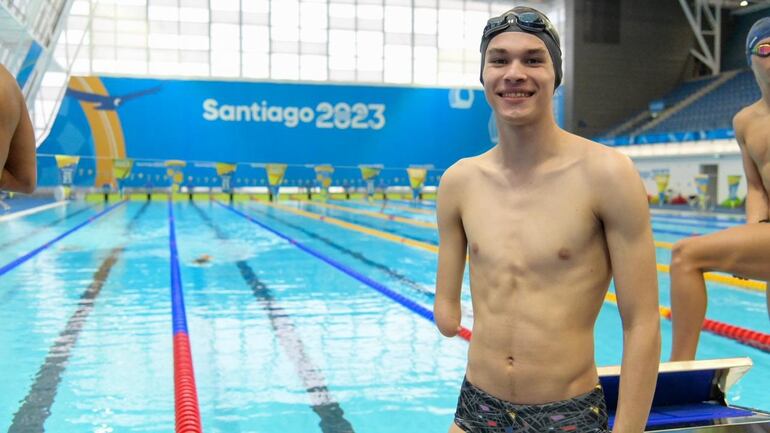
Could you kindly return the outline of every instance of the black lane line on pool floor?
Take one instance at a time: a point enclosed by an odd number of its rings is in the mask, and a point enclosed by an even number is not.
[[[53,221],[41,226],[40,226],[31,232],[23,235],[15,239],[10,240],[0,244],[0,251],[26,238],[28,238],[37,234],[48,228],[52,227],[75,216],[88,210],[92,210],[92,207],[88,206],[77,210]]]
[[[44,363],[36,374],[35,380],[21,406],[15,415],[7,433],[44,433],[44,423],[50,415],[52,406],[60,383],[62,374],[66,367],[72,350],[89,315],[94,307],[95,301],[108,277],[111,270],[126,247],[120,246],[112,249],[95,273],[91,283],[81,296],[78,304],[78,308],[68,321],[64,329],[50,348]],[[125,231],[129,234],[135,223],[145,211],[149,201],[135,214]]]
[[[295,327],[288,314],[283,313],[281,308],[274,305],[275,298],[271,290],[260,280],[245,260],[235,262],[246,284],[250,287],[255,297],[268,315],[272,327],[286,353],[294,363],[297,374],[301,379],[312,404],[312,409],[321,419],[319,425],[323,433],[354,433],[353,427],[344,417],[344,412],[338,403],[333,398],[327,387],[323,373],[312,362],[306,353],[305,346],[299,335],[295,331]],[[192,206],[206,223],[216,234],[219,239],[228,240],[229,238],[198,205],[192,202]]]
[[[435,298],[435,294],[415,281],[384,264],[375,261],[356,251],[347,248],[323,236],[270,214],[262,210],[252,209],[259,214],[272,219],[277,222],[292,228],[337,250],[371,267],[382,271],[391,277],[407,285],[416,291],[429,296],[431,299]]]

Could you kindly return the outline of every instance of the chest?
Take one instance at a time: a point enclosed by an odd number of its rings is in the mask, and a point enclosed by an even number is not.
[[[546,266],[574,263],[583,252],[602,244],[602,225],[594,210],[595,193],[586,182],[578,178],[567,177],[560,180],[510,187],[502,187],[492,182],[475,189],[479,191],[464,202],[462,217],[471,256],[476,263],[508,264],[530,268],[541,265]]]
[[[750,157],[756,166],[766,187],[770,185],[770,123],[766,122],[755,122],[755,124],[748,128],[744,137],[746,149]]]

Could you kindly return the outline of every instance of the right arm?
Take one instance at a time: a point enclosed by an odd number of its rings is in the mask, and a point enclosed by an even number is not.
[[[770,217],[770,213],[768,207],[768,197],[758,170],[754,162],[750,156],[743,137],[744,122],[740,113],[734,117],[733,123],[736,133],[736,138],[740,147],[743,165],[747,180],[746,213],[746,219],[747,223],[756,223]]]
[[[36,160],[35,155],[36,149],[34,131],[23,96],[13,76],[4,69],[0,68],[0,189],[28,193],[33,192],[36,184]]]
[[[462,182],[461,169],[456,165],[448,169],[442,177],[439,185],[437,199],[437,213],[439,236],[438,268],[436,280],[436,294],[434,302],[434,319],[440,331],[444,336],[453,337],[459,332],[461,317],[460,299],[463,275],[465,268],[467,252],[467,240],[462,222],[460,209]]]

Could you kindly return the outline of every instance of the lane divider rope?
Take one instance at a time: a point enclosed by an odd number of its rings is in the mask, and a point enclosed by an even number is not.
[[[748,344],[763,350],[767,347],[770,347],[770,338],[765,334],[728,324],[707,319],[704,323],[704,329],[722,336],[740,341],[748,341],[743,344]],[[341,226],[348,229],[368,233],[377,231],[363,227],[367,231],[359,230],[358,226],[343,221],[344,225],[335,223],[333,218],[324,217],[313,213],[275,204],[269,204],[269,206],[318,220]],[[721,282],[727,284],[735,284],[732,280],[745,284],[756,283],[760,283],[755,281],[744,281],[733,277],[729,277],[719,274],[707,273],[703,276],[709,280]],[[661,317],[665,318],[670,320],[670,308],[661,305],[660,310]],[[604,300],[617,305],[617,300],[614,294],[608,293]],[[658,264],[656,269],[661,272],[669,272],[669,266]],[[387,236],[372,235],[392,240]],[[437,252],[437,248],[434,250],[430,251]]]
[[[0,251],[15,244],[44,231],[72,218],[77,215],[92,209],[91,207],[87,206],[68,213],[62,217],[42,225],[36,226],[36,228],[28,232],[20,234],[20,236],[6,241],[0,244]]]
[[[395,235],[335,218],[321,215],[296,208],[275,203],[263,202],[259,202],[259,204],[276,208],[291,213],[320,221],[383,239],[421,249],[435,253],[438,253],[438,246]],[[723,274],[709,272],[704,274],[705,280],[727,285],[763,292],[766,290],[766,283],[761,281],[741,279]],[[656,268],[659,272],[670,273],[670,265],[658,264]],[[654,246],[659,247],[671,246],[673,244],[656,241]]]
[[[739,343],[753,347],[766,352],[770,353],[770,334],[768,334],[706,318],[703,323],[702,330],[733,340]],[[670,307],[660,306],[659,309],[660,316],[671,321],[672,313]],[[604,299],[617,305],[617,296],[613,293],[608,293]]]
[[[403,244],[435,253],[438,253],[438,246],[395,235],[385,232],[345,221],[335,218],[321,215],[300,209],[269,202],[260,202],[258,203],[306,217],[351,230],[367,234],[371,236],[376,237],[394,242]]]
[[[371,211],[367,211],[348,207],[314,201],[309,203],[317,206],[349,213],[363,215],[385,220],[399,222],[437,230],[437,224],[425,222],[406,217],[401,217],[394,215]],[[655,233],[685,236],[697,236],[702,233],[696,233],[679,231],[665,230],[653,230]],[[655,246],[659,248],[671,249],[674,243],[661,241],[655,241]],[[288,206],[273,204],[272,205],[284,207],[288,208]]]
[[[363,215],[388,221],[392,221],[425,228],[437,229],[437,225],[434,223],[424,221],[416,220],[412,218],[402,217],[394,215],[358,209],[315,201],[307,202],[311,205],[356,214]]]
[[[62,380],[62,376],[69,363],[73,350],[107,280],[113,267],[117,263],[126,247],[126,242],[113,248],[95,272],[89,285],[81,295],[75,312],[71,315],[64,328],[59,334],[50,347],[44,362],[35,375],[35,379],[21,405],[13,417],[8,433],[43,432],[45,424],[51,413],[51,408],[54,403]],[[130,234],[134,226],[147,208],[146,203],[134,216],[124,231],[126,235]]]
[[[175,223],[173,209],[173,202],[169,199],[168,204],[169,234],[171,296],[172,302],[173,346],[174,380],[176,433],[202,433],[198,398],[187,324],[175,231]]]
[[[310,352],[301,337],[290,313],[285,312],[272,290],[265,282],[261,281],[246,260],[237,260],[236,265],[240,274],[246,284],[251,290],[256,300],[268,317],[275,336],[293,364],[297,375],[300,379],[311,403],[310,408],[317,414],[320,419],[319,425],[322,433],[355,433],[351,423],[345,418],[343,409],[329,388],[321,368],[308,356]],[[229,242],[230,236],[216,225],[210,216],[199,206],[192,202],[193,207],[207,226],[215,232],[217,239]]]
[[[678,219],[660,216],[652,216],[653,221],[663,224],[668,224],[689,227],[724,229],[734,227],[742,224],[738,222],[714,222],[707,220],[694,220]]]
[[[100,212],[90,217],[83,222],[68,230],[51,240],[7,264],[1,267],[0,268],[0,276],[1,276],[25,262],[51,246],[57,242],[115,209],[120,206],[126,203],[126,201],[122,201],[107,207]]]
[[[52,203],[14,212],[6,215],[0,216],[0,222],[8,221],[34,214],[50,209],[58,207],[65,206],[71,202],[65,201],[60,201],[58,202]]]
[[[323,254],[262,223],[250,216],[232,207],[216,202],[219,205],[244,218],[279,237],[287,241],[301,250],[313,256],[361,282],[428,320],[435,323],[433,312],[410,299],[388,288],[382,284]],[[466,328],[462,327],[457,335],[466,340],[470,340],[471,336],[471,331]]]

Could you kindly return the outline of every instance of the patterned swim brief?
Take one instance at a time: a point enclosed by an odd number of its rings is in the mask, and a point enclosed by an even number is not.
[[[602,386],[597,384],[592,391],[567,400],[534,405],[516,404],[496,398],[468,382],[466,377],[463,383],[455,415],[455,423],[467,433],[545,433],[549,432],[560,433],[608,433],[608,416]]]

